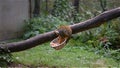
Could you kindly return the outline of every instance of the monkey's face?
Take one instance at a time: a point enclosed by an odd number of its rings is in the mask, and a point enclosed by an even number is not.
[[[69,30],[63,29],[59,29],[59,35],[62,37],[70,37],[71,36],[71,32],[67,31]]]
[[[59,31],[59,35],[64,38],[65,36],[66,38],[66,31],[61,29]]]

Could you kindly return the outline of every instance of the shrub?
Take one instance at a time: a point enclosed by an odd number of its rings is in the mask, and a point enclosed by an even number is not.
[[[78,37],[73,37],[74,40],[79,40],[81,43],[86,44],[82,46],[86,49],[86,50],[95,52],[97,54],[101,54],[105,57],[108,57],[116,59],[118,61],[120,61],[120,56],[119,58],[120,51],[118,47],[117,49],[117,47],[119,43],[120,39],[119,35],[120,37],[120,33],[113,28],[116,28],[111,25],[114,23],[106,23],[108,24],[103,24],[103,25],[97,28],[86,31],[78,34]],[[86,45],[88,46],[85,46]]]
[[[0,67],[5,66],[9,63],[13,61],[12,58],[11,54],[9,53],[7,49],[1,49],[0,47]]]
[[[73,14],[74,9],[72,5],[69,1],[70,0],[55,0],[54,7],[53,5],[52,15],[59,18],[60,20],[64,20],[69,22],[73,21],[72,12]]]
[[[45,32],[47,32],[55,29],[61,25],[65,25],[68,24],[68,23],[64,21],[60,21],[57,17],[53,17],[52,15],[47,15],[49,16],[43,16],[35,18],[29,19],[31,20],[24,22],[26,23],[25,30],[24,38],[26,39],[36,35],[41,34]]]

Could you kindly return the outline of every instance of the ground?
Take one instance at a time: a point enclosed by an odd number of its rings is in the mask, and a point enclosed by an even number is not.
[[[119,65],[114,59],[110,58],[106,58],[101,55],[95,54],[94,52],[90,52],[86,50],[82,47],[80,46],[76,46],[69,44],[66,45],[63,49],[59,50],[55,50],[49,46],[49,43],[45,43],[47,44],[40,45],[34,48],[20,52],[17,52],[12,54],[13,56],[14,61],[16,64],[13,63],[12,66],[18,66],[37,67],[35,66],[44,67],[89,67],[93,68],[100,67],[118,67]]]

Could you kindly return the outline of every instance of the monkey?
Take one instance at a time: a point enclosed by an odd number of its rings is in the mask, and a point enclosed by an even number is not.
[[[58,41],[59,39],[58,43],[60,43],[66,39],[67,39],[67,43],[70,38],[72,34],[72,30],[71,30],[70,26],[63,25],[61,26],[57,29],[56,35],[57,33],[58,37]]]
[[[64,26],[60,26],[57,30],[54,31],[56,35],[57,33],[58,37],[53,40],[50,44],[54,49],[58,50],[64,47],[69,40],[72,34],[72,30],[71,30],[70,26],[62,25]]]

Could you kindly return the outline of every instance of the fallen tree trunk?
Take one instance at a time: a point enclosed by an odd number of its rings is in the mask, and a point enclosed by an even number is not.
[[[107,21],[111,20],[120,16],[120,7],[113,9],[105,12],[93,18],[83,22],[77,24],[71,25],[70,26],[73,32],[71,33],[73,34],[83,31],[93,28],[100,26],[102,24]],[[36,36],[26,40],[18,42],[9,43],[5,44],[2,46],[0,46],[0,47],[2,50],[4,46],[6,48],[11,52],[16,52],[25,50],[36,46],[41,44],[52,40],[58,36],[53,32],[55,31],[50,31],[52,32],[49,32],[42,34]]]

